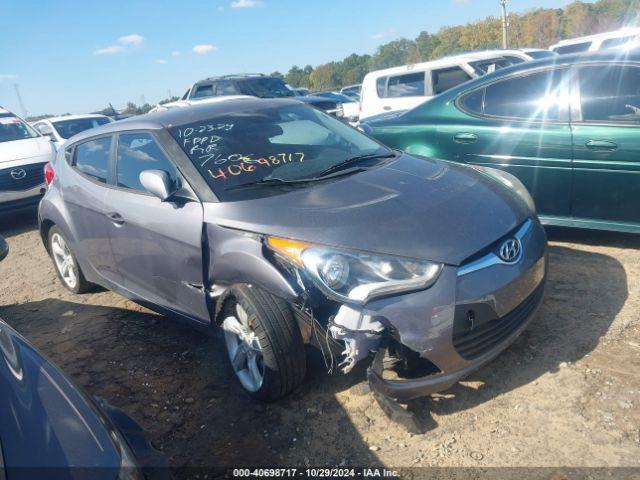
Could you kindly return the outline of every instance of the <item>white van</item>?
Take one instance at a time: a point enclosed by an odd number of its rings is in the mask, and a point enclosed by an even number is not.
[[[549,47],[549,50],[559,54],[566,54],[600,50],[617,47],[636,41],[640,38],[640,27],[629,27],[610,32],[603,33],[560,41],[556,44]]]
[[[447,57],[438,60],[375,71],[368,73],[363,80],[360,103],[360,120],[375,115],[386,112],[410,109],[432,97],[471,79],[518,62],[505,58],[494,51],[489,50]],[[522,62],[530,59],[522,55]]]
[[[0,213],[31,206],[37,204],[45,190],[44,165],[55,158],[55,149],[51,140],[47,137],[42,136],[32,127],[11,112],[0,107]]]

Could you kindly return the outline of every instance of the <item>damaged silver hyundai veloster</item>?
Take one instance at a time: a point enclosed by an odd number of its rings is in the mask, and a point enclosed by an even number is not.
[[[477,168],[395,152],[334,118],[294,100],[237,99],[219,103],[172,110],[109,124],[77,135],[61,148],[54,163],[46,168],[48,188],[39,210],[41,236],[65,287],[79,294],[98,284],[165,314],[199,323],[221,325],[232,366],[243,388],[258,398],[272,401],[292,391],[305,378],[305,343],[317,345],[337,369],[347,373],[359,362],[370,362],[367,379],[385,411],[402,416],[398,403],[445,389],[498,354],[524,330],[541,301],[546,275],[546,238],[527,191],[515,177],[498,170]]]

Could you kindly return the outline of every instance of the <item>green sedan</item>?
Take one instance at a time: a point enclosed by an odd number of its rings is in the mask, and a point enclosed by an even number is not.
[[[640,233],[640,50],[620,51],[554,57],[510,67],[460,85],[406,112],[394,112],[369,119],[360,126],[363,130],[389,146],[415,154],[458,162],[493,167],[512,173],[528,188],[534,199],[540,219],[544,224]]]

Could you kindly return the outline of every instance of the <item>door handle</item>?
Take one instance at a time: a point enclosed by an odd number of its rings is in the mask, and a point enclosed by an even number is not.
[[[611,152],[617,150],[618,146],[617,144],[611,141],[607,140],[590,140],[585,143],[586,148],[593,151],[600,152]]]
[[[114,224],[117,226],[122,226],[125,222],[124,218],[118,213],[114,212],[113,212],[106,214],[107,218]]]
[[[461,133],[456,133],[453,138],[456,143],[469,144],[474,143],[478,140],[478,136],[475,134],[467,132],[459,132]]]
[[[383,106],[383,108],[386,112],[387,111],[391,110],[392,107],[390,106]]]

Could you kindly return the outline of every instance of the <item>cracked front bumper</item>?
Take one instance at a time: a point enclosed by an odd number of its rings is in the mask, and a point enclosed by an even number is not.
[[[422,378],[404,379],[388,379],[383,377],[382,358],[384,350],[379,350],[368,372],[368,378],[372,389],[385,396],[402,402],[444,390],[496,357],[524,331],[535,315],[543,297],[547,269],[546,238],[544,231],[537,220],[532,219],[522,237],[522,256],[515,264],[483,261],[483,268],[445,267],[437,283],[427,290],[369,304],[368,312],[387,326],[394,339],[437,367],[439,372]]]

